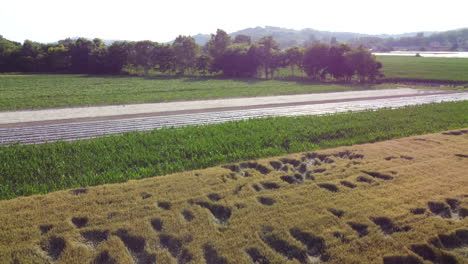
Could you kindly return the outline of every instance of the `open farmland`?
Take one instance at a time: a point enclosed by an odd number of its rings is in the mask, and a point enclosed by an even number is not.
[[[225,4],[208,1],[117,1],[111,2],[85,0],[73,5],[27,0],[2,2],[0,10],[0,150],[0,264],[468,264],[468,28],[465,21],[468,4],[438,2],[419,4],[405,1],[386,3],[384,12],[374,10],[377,5],[340,1],[303,1],[294,3],[250,1]],[[328,30],[313,27],[325,23]]]
[[[468,130],[464,129],[371,144],[357,145],[238,163],[118,184],[68,190],[42,195],[0,201],[0,259],[7,263],[206,263],[212,264],[244,263],[466,263],[468,255],[468,188],[466,174],[468,167]]]
[[[37,145],[22,145],[0,146],[0,181],[0,199],[6,199],[24,195],[49,192],[63,189],[118,182],[149,177],[187,170],[204,168],[218,165],[224,163],[338,146],[380,141],[402,137],[468,127],[468,101],[412,106],[403,108],[319,116],[286,117],[257,119],[211,125],[156,130],[145,133],[134,133],[70,142],[60,142]]]

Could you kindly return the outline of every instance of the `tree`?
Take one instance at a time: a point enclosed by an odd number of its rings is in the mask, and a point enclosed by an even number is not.
[[[328,54],[328,58],[326,70],[332,77],[338,80],[343,79],[350,79],[353,74],[353,70],[349,67],[350,65],[346,63],[345,53],[350,51],[351,49],[348,45],[342,44],[338,46],[334,46],[330,47]]]
[[[257,43],[260,60],[261,65],[264,71],[265,78],[268,79],[272,74],[273,69],[274,65],[274,61],[273,56],[274,52],[278,51],[279,49],[278,43],[271,37],[273,36],[268,36],[260,39]]]
[[[145,74],[147,75],[149,71],[149,69],[154,67],[154,60],[152,59],[154,51],[156,48],[158,44],[154,42],[147,40],[143,41],[140,41],[136,42],[133,46],[132,58],[131,60],[135,66],[136,65],[143,67]]]
[[[197,57],[196,62],[196,69],[204,75],[209,71],[212,64],[212,59],[210,56],[204,55],[200,55],[202,56]]]
[[[294,72],[296,67],[300,67],[300,66],[302,62],[303,53],[304,53],[303,49],[296,46],[292,46],[294,47],[287,48],[285,52],[287,63],[291,68],[292,74],[294,77]]]
[[[105,62],[105,68],[107,73],[116,74],[120,73],[123,69],[124,65],[128,63],[128,59],[132,45],[127,42],[117,41],[114,42],[108,47]]]
[[[230,36],[224,31],[220,29],[218,29],[216,33],[211,35],[211,39],[207,42],[207,46],[208,54],[214,59],[216,59],[220,57],[225,51],[229,45],[231,45],[232,41]]]
[[[94,47],[94,43],[84,38],[78,38],[76,41],[68,42],[70,51],[71,59],[71,63],[70,68],[73,73],[90,73],[90,54]]]
[[[199,52],[200,48],[192,37],[188,36],[178,36],[174,42],[172,46],[174,51],[174,62],[176,70],[183,75],[187,70],[193,69],[194,65],[195,67],[196,58]]]
[[[174,51],[171,45],[157,45],[153,51],[152,58],[153,63],[157,69],[161,72],[165,72],[175,70],[174,67],[175,56]]]
[[[20,71],[29,72],[39,72],[43,67],[43,62],[45,55],[41,48],[41,44],[33,42],[29,40],[25,40],[20,50],[20,56],[18,62],[18,64]]]
[[[0,72],[15,71],[19,70],[18,69],[18,65],[17,58],[19,55],[21,48],[21,44],[16,42],[10,41],[2,37],[1,39],[0,37]]]
[[[272,54],[272,60],[270,66],[270,77],[273,78],[275,72],[280,68],[287,67],[288,65],[288,60],[285,52],[284,52],[280,50],[275,50]]]
[[[370,51],[362,47],[357,48],[346,53],[346,58],[348,65],[350,65],[355,73],[356,73],[358,77],[360,82],[365,82],[366,80],[373,81],[378,77],[382,77],[384,75],[380,71],[382,64],[376,60],[376,57],[370,53]]]
[[[211,39],[206,43],[205,48],[212,59],[212,61],[211,70],[215,72],[221,70],[219,66],[221,62],[220,61],[228,47],[229,46],[231,45],[232,41],[229,35],[224,31],[220,29],[218,29],[216,33],[211,35]]]
[[[98,74],[107,73],[106,64],[107,54],[108,52],[107,47],[104,42],[100,39],[99,38],[95,38],[92,42],[93,43],[93,47],[89,55],[89,70],[91,73]]]
[[[48,71],[55,72],[64,72],[68,70],[70,66],[70,62],[69,49],[62,44],[58,44],[47,48],[47,56],[46,60],[47,60],[46,64],[47,64]]]
[[[259,60],[258,51],[257,47],[241,43],[231,45],[217,61],[217,67],[222,71],[225,76],[230,77],[252,77],[256,75],[259,64]]]
[[[328,65],[328,61],[329,45],[322,43],[316,43],[309,47],[305,50],[303,58],[302,67],[306,74],[314,79],[318,80],[323,79],[326,75],[326,69]]]
[[[373,54],[372,56],[372,62],[369,68],[368,73],[368,80],[372,82],[375,82],[376,79],[384,77],[384,74],[380,71],[382,67],[382,63],[377,61],[375,56]]]

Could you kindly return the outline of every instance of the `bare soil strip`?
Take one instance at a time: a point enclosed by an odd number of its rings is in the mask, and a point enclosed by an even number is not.
[[[180,114],[147,117],[79,122],[74,122],[58,124],[51,124],[5,128],[0,128],[0,144],[9,144],[16,143],[29,144],[51,142],[62,140],[70,141],[80,139],[85,139],[108,135],[125,133],[135,131],[146,131],[168,127],[177,127],[195,125],[212,124],[256,118],[276,116],[287,116],[318,115],[338,113],[352,111],[374,110],[384,108],[395,108],[413,105],[468,100],[468,93],[451,93],[449,94],[430,94],[423,96],[402,97],[354,101],[350,101],[331,103],[310,104],[281,107],[274,107],[253,109],[196,113]]]
[[[131,117],[139,117],[159,115],[182,114],[186,113],[235,110],[252,109],[272,107],[278,107],[325,103],[339,102],[368,99],[389,98],[450,93],[450,91],[421,90],[406,88],[399,88],[397,89],[387,89],[356,91],[324,93],[292,95],[237,98],[176,102],[145,104],[135,104],[103,106],[78,107],[68,108],[25,111],[0,112],[0,125],[9,124],[46,121],[61,120],[67,120],[71,119],[84,121],[87,120],[96,120],[119,119]]]
[[[435,134],[412,137],[378,143],[351,146],[238,163],[118,184],[105,185],[0,201],[0,263],[385,263],[466,263],[468,243],[468,161],[468,128]]]
[[[266,108],[283,107],[309,105],[323,104],[369,100],[400,98],[414,97],[432,95],[439,95],[456,93],[453,91],[437,91],[439,92],[423,93],[416,93],[400,95],[387,95],[383,96],[361,97],[342,99],[319,100],[307,101],[301,102],[303,101],[284,103],[272,103],[238,106],[214,107],[198,109],[177,110],[171,111],[164,111],[142,113],[111,115],[101,116],[97,110],[95,114],[98,116],[88,117],[83,117],[59,119],[34,121],[3,123],[1,122],[11,122],[6,119],[0,121],[0,128],[8,128],[55,124],[59,124],[79,122],[99,121],[149,117],[166,116],[189,114],[218,112],[227,111],[248,110]],[[44,119],[51,118],[51,117],[44,114]]]

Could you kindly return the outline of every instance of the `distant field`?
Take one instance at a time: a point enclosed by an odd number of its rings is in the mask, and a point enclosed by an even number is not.
[[[431,58],[421,57],[399,56],[377,56],[377,60],[383,64],[382,72],[385,74],[385,79],[418,80],[458,81],[468,82],[468,58]],[[305,78],[306,74],[299,69],[296,69],[293,74],[290,68],[283,68],[276,72],[276,77],[283,78],[287,78],[292,76]]]
[[[0,146],[0,199],[7,199],[19,196],[43,193],[69,188],[120,182],[187,170],[204,168],[224,163],[338,146],[370,142],[459,128],[468,127],[468,101],[414,106],[404,108],[320,116],[286,117],[256,119],[212,125],[165,129],[142,133],[137,132],[88,140],[31,145]]]
[[[0,263],[26,263],[155,264],[253,264],[427,264],[431,263],[460,264],[467,263],[468,229],[468,190],[466,172],[468,168],[468,135],[459,130],[419,136],[371,144],[357,145],[238,163],[117,184],[67,190],[38,196],[24,197],[0,202]],[[346,116],[341,116],[336,122],[346,122]],[[393,128],[391,120],[388,128]]]
[[[276,72],[275,78],[284,78],[299,77],[297,81],[249,79],[230,79],[174,77],[169,78],[159,77],[147,77],[75,75],[42,75],[0,74],[0,111],[27,109],[34,109],[79,106],[159,102],[236,97],[309,93],[341,91],[365,89],[374,89],[382,87],[394,87],[399,85],[389,83],[375,86],[371,85],[348,85],[330,84],[307,81],[306,75],[297,68],[293,75],[291,70],[284,68]],[[468,58],[424,58],[397,56],[379,56],[378,60],[383,63],[383,71],[386,79],[417,80],[464,81],[468,82]]]
[[[431,80],[454,81],[468,81],[468,58],[431,58],[421,57],[399,56],[378,56],[377,58],[383,65],[383,73],[385,74],[385,78],[394,79],[412,79]]]
[[[59,107],[97,105],[175,101],[188,100],[270,95],[327,92],[366,89],[373,88],[373,86],[359,85],[333,85],[304,82],[270,80],[250,79],[231,79],[179,78],[153,78],[118,76],[59,75],[24,75],[0,74],[0,111],[26,109],[33,109]]]

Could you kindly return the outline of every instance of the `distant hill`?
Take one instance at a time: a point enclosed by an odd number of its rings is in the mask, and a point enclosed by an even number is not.
[[[191,36],[193,37],[197,44],[204,46],[202,45],[204,45],[210,40],[211,36],[210,34],[199,34],[195,35]],[[172,44],[172,41],[171,42]]]
[[[297,30],[278,27],[267,26],[263,27],[248,28],[228,34],[233,37],[241,34],[250,36],[254,42],[265,36],[272,36],[279,44],[282,49],[292,46],[306,46],[313,42],[317,41],[330,43],[334,39],[340,43],[347,43],[356,46],[362,45],[375,51],[407,50],[424,51],[468,51],[468,28],[459,29],[441,32],[428,31],[397,34],[378,34],[374,35],[349,32],[340,32],[324,31],[307,28],[301,30]],[[198,34],[193,36],[196,42],[201,45],[205,45],[210,38],[211,34]]]
[[[308,28],[300,30],[290,29],[278,27],[267,26],[263,27],[256,27],[243,29],[229,34],[232,38],[241,34],[250,36],[254,42],[266,36],[271,36],[278,42],[281,50],[291,46],[306,46],[316,41],[325,42],[329,43],[334,39],[340,43],[347,43],[356,46],[362,45],[375,51],[408,50],[422,51],[426,50],[437,51],[468,51],[468,28],[439,32],[432,31],[414,32],[398,34],[367,34],[348,32],[342,32],[324,31]],[[198,34],[192,36],[199,45],[205,45],[211,37],[211,34]],[[120,40],[102,40],[106,45],[110,45],[114,42]],[[168,45],[174,41],[166,42]]]
[[[103,42],[107,45],[112,45],[112,43],[119,41],[124,41],[122,40],[105,40],[104,38]]]
[[[405,36],[397,38],[362,37],[351,40],[349,43],[354,46],[362,45],[370,49],[377,51],[407,50],[416,51],[468,51],[468,28],[460,29],[441,32],[437,32],[429,34],[422,32],[419,33],[415,36]]]
[[[250,36],[255,41],[265,36],[272,36],[279,44],[282,49],[291,46],[303,46],[315,41],[330,42],[333,37],[339,42],[349,42],[354,39],[367,37],[390,38],[412,37],[417,35],[420,32],[397,34],[392,35],[390,34],[385,34],[375,35],[347,32],[342,32],[322,31],[309,28],[298,30],[278,27],[267,26],[263,27],[248,28],[230,33],[230,36],[234,37],[241,34]],[[198,44],[205,45],[210,38],[210,34],[199,34],[192,36]],[[422,32],[426,36],[428,36],[436,32]]]

